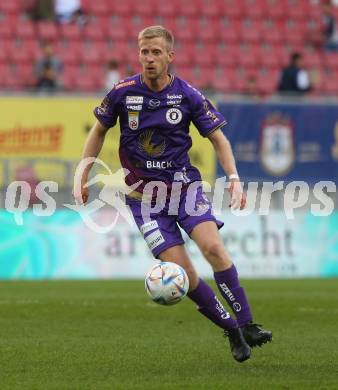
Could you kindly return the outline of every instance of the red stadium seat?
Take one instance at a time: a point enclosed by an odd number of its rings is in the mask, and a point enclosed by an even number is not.
[[[80,27],[76,24],[63,24],[65,25],[61,25],[60,30],[61,36],[64,40],[69,41],[76,41],[80,40],[82,36],[82,32]]]
[[[202,67],[196,66],[195,68],[194,66],[192,73],[193,79],[192,84],[195,88],[200,89],[204,89],[211,88],[212,80],[212,68],[208,67]]]
[[[80,50],[78,44],[72,44],[64,45],[61,41],[57,47],[56,51],[61,60],[65,65],[65,67],[67,67],[71,65],[76,65],[80,63],[81,59]]]
[[[218,65],[224,67],[233,67],[238,64],[237,63],[237,58],[238,46],[236,45],[225,45],[221,46],[217,45],[216,48],[215,60]]]
[[[31,39],[35,38],[36,33],[35,29],[35,25],[33,22],[26,20],[27,21],[22,21],[19,23],[17,23],[14,29],[15,35],[20,38],[23,39]]]
[[[122,1],[111,1],[108,3],[110,7],[110,14],[113,15],[126,17],[130,17],[132,13],[134,1],[124,0]]]
[[[239,19],[243,17],[244,11],[244,7],[241,1],[235,0],[227,0],[229,1],[224,1],[220,3],[221,14],[227,18],[232,19]]]
[[[259,65],[265,68],[272,68],[277,69],[281,67],[281,57],[280,48],[273,45],[269,46],[260,46],[258,50],[258,59]]]
[[[58,28],[56,24],[52,22],[40,22],[38,23],[37,24],[37,31],[39,39],[47,41],[55,41],[59,39],[59,32]]]
[[[177,44],[175,47],[175,51],[174,64],[179,67],[192,66],[194,62],[194,49],[191,43],[186,43],[184,44]]]
[[[200,12],[198,5],[198,1],[185,0],[181,0],[176,3],[177,8],[177,12],[176,15],[180,15],[188,17],[192,17],[196,16],[201,13]]]
[[[111,10],[111,9],[109,5],[109,0],[96,0],[86,3],[85,9],[89,14],[99,16],[108,16]]]
[[[262,41],[272,45],[278,45],[282,43],[284,38],[283,36],[283,32],[282,31],[285,25],[278,21],[267,20],[262,22],[261,27]]]
[[[239,40],[239,32],[240,26],[238,22],[239,21],[230,20],[226,20],[228,21],[222,21],[218,23],[219,39],[225,43],[229,43],[238,44]]]
[[[317,52],[304,52],[303,54],[303,58],[304,64],[308,69],[315,68],[321,68],[323,64],[323,59],[321,54]]]
[[[215,44],[211,44],[201,43],[197,42],[197,43],[193,45],[193,53],[192,55],[194,59],[194,63],[202,67],[204,67],[215,66],[216,62],[216,58],[217,48]]]
[[[304,44],[305,40],[305,24],[302,20],[297,22],[287,22],[285,25],[283,30],[284,42],[294,46],[301,46]]]
[[[250,22],[245,23],[241,23],[240,30],[240,38],[242,42],[245,42],[250,44],[255,43],[260,43],[262,38],[262,32],[261,23],[256,21],[251,20]]]
[[[32,54],[30,50],[30,49],[25,46],[17,46],[13,44],[10,49],[9,56],[9,57],[13,64],[28,64],[32,63]]]
[[[88,66],[98,65],[102,64],[102,54],[100,49],[101,48],[96,45],[92,45],[89,48],[80,50],[80,59],[83,65]]]
[[[14,0],[6,1],[4,0],[0,2],[0,13],[17,14],[21,11],[22,7],[20,0]]]
[[[323,57],[323,61],[326,68],[330,69],[333,71],[338,69],[338,53],[333,53],[329,52],[331,53],[325,53]]]
[[[250,69],[255,69],[259,63],[259,54],[257,49],[251,49],[247,50],[238,50],[237,55],[237,61],[240,66]]]
[[[266,6],[265,9],[265,16],[275,20],[283,20],[286,18],[287,12],[287,7],[285,3],[285,2],[278,0],[267,0]]]
[[[265,6],[266,5],[261,2],[256,0],[250,1],[247,0],[244,5],[242,17],[244,16],[249,19],[260,20],[264,18],[266,10],[265,11]]]
[[[171,28],[174,35],[177,39],[177,40],[193,42],[196,38],[196,24],[194,18],[188,17],[180,17],[175,19],[174,18]]]
[[[137,1],[133,3],[133,5],[132,9],[134,14],[143,17],[148,17],[152,15],[154,13],[155,9],[160,9],[161,7],[161,3],[160,1],[157,8],[156,6],[158,2],[157,0],[148,0],[146,1]]]
[[[214,68],[214,69],[211,73],[211,86],[215,89],[220,92],[227,93],[233,93],[234,89],[234,70],[229,68]]]
[[[161,3],[157,9],[157,14],[164,17],[172,17],[176,15],[177,9],[175,3],[171,1],[166,1],[162,3]]]
[[[118,17],[120,18],[114,18],[114,20],[110,20],[110,18],[101,19],[101,24],[106,38],[109,38],[114,41],[124,41],[127,39],[128,35],[127,19],[122,17]]]
[[[4,21],[0,21],[0,40],[7,39],[11,39],[14,35],[14,29],[13,24],[10,19],[5,19]]]
[[[218,40],[218,26],[214,18],[210,18],[204,17],[202,18],[198,18],[195,24],[194,31],[195,29],[197,39],[199,39],[205,42],[214,42]]]
[[[86,40],[95,41],[100,41],[104,40],[105,36],[104,28],[102,24],[103,23],[98,23],[94,24],[89,24],[84,27],[83,32],[83,36],[84,36]]]
[[[205,17],[209,17],[218,18],[221,14],[223,12],[221,2],[215,1],[210,2],[209,0],[201,0],[199,6],[199,15],[203,15]]]

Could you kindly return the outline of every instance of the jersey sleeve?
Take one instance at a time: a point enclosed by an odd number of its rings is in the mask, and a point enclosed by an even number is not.
[[[108,128],[112,127],[116,124],[118,115],[116,93],[114,89],[105,96],[100,105],[94,108],[94,114],[95,116],[101,124]]]
[[[193,88],[193,94],[191,95],[192,105],[192,121],[202,136],[206,137],[215,130],[227,124],[227,122],[221,113],[219,113],[209,100],[204,97],[200,92]]]

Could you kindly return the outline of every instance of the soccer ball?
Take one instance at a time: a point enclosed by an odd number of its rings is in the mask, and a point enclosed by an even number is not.
[[[188,292],[189,286],[189,282],[188,277],[184,269],[180,266],[171,262],[161,262],[154,265],[148,272],[145,279],[145,289],[150,298],[155,302],[162,305],[172,305],[177,303],[182,300]]]

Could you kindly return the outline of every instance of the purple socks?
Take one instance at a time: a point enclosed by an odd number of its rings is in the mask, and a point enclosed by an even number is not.
[[[247,300],[246,295],[244,289],[240,285],[236,268],[234,263],[230,268],[224,271],[214,273],[214,277],[217,285],[223,297],[227,302],[232,309],[236,316],[238,325],[240,327],[252,320],[252,316],[249,304]]]
[[[198,305],[198,310],[205,316],[213,322],[220,327],[224,329],[236,328],[238,327],[237,323],[224,308],[218,299],[209,285],[205,283],[202,279],[199,279],[199,283],[196,289],[188,293],[188,297]]]

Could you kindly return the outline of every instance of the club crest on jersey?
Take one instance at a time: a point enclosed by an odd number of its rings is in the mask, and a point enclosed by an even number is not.
[[[293,166],[295,159],[295,149],[293,135],[293,131],[291,122],[288,117],[284,117],[279,113],[273,113],[268,116],[265,121],[262,130],[260,149],[260,160],[265,171],[274,176],[281,176],[287,174]]]
[[[131,111],[129,112],[128,113],[128,120],[129,128],[132,130],[137,130],[139,126],[139,112],[135,111]]]
[[[177,124],[181,122],[182,118],[182,112],[177,108],[172,108],[167,110],[166,117],[167,121],[171,124]]]

